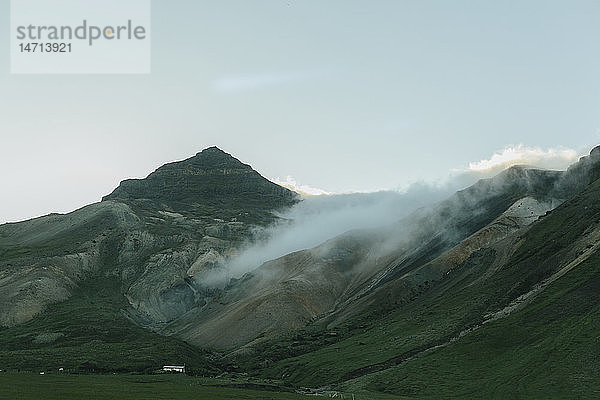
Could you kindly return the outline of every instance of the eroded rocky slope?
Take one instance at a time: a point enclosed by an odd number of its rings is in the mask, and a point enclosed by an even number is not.
[[[125,181],[101,202],[65,215],[51,215],[33,220],[0,226],[0,326],[10,326],[28,321],[48,305],[68,298],[82,281],[99,276],[111,276],[131,305],[126,311],[133,320],[144,326],[155,327],[177,318],[198,304],[203,304],[211,289],[195,283],[207,269],[220,267],[222,263],[242,242],[251,240],[255,227],[267,225],[277,219],[272,212],[291,206],[299,200],[295,194],[266,180],[250,167],[216,148],[209,148],[187,160],[165,165],[144,179]]]
[[[331,328],[357,316],[408,302],[427,287],[440,280],[480,249],[488,247],[532,223],[571,196],[584,189],[598,174],[599,151],[595,149],[566,172],[541,170],[525,167],[513,167],[491,179],[485,179],[432,207],[419,210],[408,217],[389,226],[372,230],[350,232],[312,249],[297,252],[269,262],[226,287],[210,302],[201,305],[166,326],[162,333],[177,336],[196,344],[225,349],[244,348],[313,323],[324,323]]]

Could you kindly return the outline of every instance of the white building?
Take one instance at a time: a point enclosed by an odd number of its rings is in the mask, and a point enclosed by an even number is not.
[[[184,373],[185,375],[185,365],[181,366],[176,366],[171,365],[167,366],[163,366],[163,371],[166,372],[171,372]]]

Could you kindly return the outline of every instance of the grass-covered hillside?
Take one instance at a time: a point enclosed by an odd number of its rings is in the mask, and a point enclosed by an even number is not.
[[[406,303],[388,307],[337,326],[315,325],[284,340],[267,342],[252,356],[247,356],[248,365],[261,365],[259,376],[285,377],[286,382],[307,386],[329,386],[353,393],[383,393],[411,398],[596,398],[600,392],[600,244],[600,180],[530,226],[489,247],[478,250],[441,280],[427,284]]]
[[[125,317],[123,310],[128,307],[120,289],[120,283],[115,279],[99,275],[90,278],[80,285],[70,298],[62,302],[49,306],[47,310],[29,322],[0,330],[0,369],[29,371],[46,370],[54,371],[63,368],[68,372],[89,373],[128,372],[143,372],[150,373],[160,369],[165,365],[187,365],[189,372],[204,375],[216,375],[222,371],[215,354],[187,344],[177,339],[161,336],[138,326]]]

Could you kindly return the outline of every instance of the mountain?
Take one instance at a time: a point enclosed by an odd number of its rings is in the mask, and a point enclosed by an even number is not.
[[[0,342],[0,364],[32,368],[44,365],[87,371],[148,371],[164,362],[184,362],[204,375],[240,372],[257,379],[275,380],[313,394],[333,390],[370,398],[594,398],[599,391],[600,283],[600,146],[565,171],[549,171],[517,165],[384,227],[347,232],[322,244],[269,261],[240,277],[231,277],[226,265],[246,243],[264,239],[261,229],[279,221],[276,213],[300,201],[295,194],[266,180],[248,166],[216,148],[207,149],[192,158],[160,167],[145,179],[125,181],[102,201],[66,215],[54,215],[0,227]]]
[[[564,173],[557,173],[548,183],[546,193],[535,190],[539,171],[514,168],[489,181],[481,182],[449,199],[453,203],[462,199],[472,206],[469,216],[488,215],[493,208],[480,208],[496,195],[472,203],[471,195],[485,193],[491,187],[505,187],[503,182],[510,182],[508,194],[523,195],[515,187],[534,189],[489,223],[455,245],[440,251],[434,235],[423,235],[409,246],[410,253],[391,260],[384,269],[386,277],[374,281],[356,297],[318,319],[305,328],[262,342],[245,355],[248,369],[257,368],[262,376],[285,376],[287,381],[300,386],[327,387],[375,398],[377,394],[397,395],[401,398],[541,398],[593,398],[598,391],[600,355],[598,346],[600,301],[597,290],[600,284],[598,242],[600,238],[600,182],[597,178],[598,148]],[[436,219],[434,225],[455,234],[457,227],[477,220],[466,220],[443,228]],[[531,185],[514,185],[517,176],[535,177]],[[575,192],[564,202],[553,196],[565,196],[570,189]],[[441,213],[456,218],[461,212],[451,214]],[[423,240],[434,237],[429,243]]]
[[[514,166],[491,179],[482,180],[435,206],[419,210],[408,217],[382,229],[350,232],[314,248],[288,255],[269,262],[235,282],[220,293],[218,301],[200,305],[166,326],[162,333],[176,336],[195,344],[229,350],[253,345],[271,337],[294,331],[308,324],[324,323],[334,326],[358,315],[387,308],[390,302],[397,303],[407,301],[425,285],[437,281],[476,250],[490,244],[531,223],[564,200],[564,196],[582,189],[592,179],[586,175],[591,169],[575,166],[569,172],[549,171]],[[571,179],[572,171],[578,171],[575,179]],[[585,157],[580,165],[589,162]]]
[[[163,165],[144,179],[131,179],[123,181],[112,193],[104,197],[103,201],[115,201],[125,203],[142,212],[158,210],[180,213],[189,217],[208,217],[217,215],[228,221],[234,218],[241,221],[259,223],[272,220],[271,210],[290,206],[298,202],[298,196],[293,192],[267,180],[249,166],[216,147],[210,147],[188,159]]]
[[[161,325],[183,314],[204,299],[203,289],[190,284],[192,276],[215,266],[204,261],[208,253],[220,257],[234,251],[241,243],[251,239],[257,227],[265,226],[277,219],[274,213],[298,202],[296,194],[269,182],[250,167],[217,148],[209,148],[187,160],[165,165],[144,179],[125,181],[102,201],[65,215],[54,214],[28,221],[0,226],[0,325],[6,328],[0,331],[0,364],[39,367],[39,360],[47,357],[47,352],[61,352],[68,355],[52,360],[64,367],[77,368],[90,364],[91,353],[115,354],[115,347],[129,346],[133,355],[139,347],[139,354],[123,363],[112,360],[94,361],[99,369],[119,368],[136,370],[158,365],[155,358],[161,354],[148,354],[150,343],[166,347],[165,352],[200,368],[205,364],[203,353],[175,339],[164,338],[143,329]]]

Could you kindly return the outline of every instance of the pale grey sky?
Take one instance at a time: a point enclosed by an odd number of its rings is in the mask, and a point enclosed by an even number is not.
[[[289,175],[299,183],[332,192],[363,191],[401,187],[413,181],[441,179],[450,171],[491,159],[494,153],[510,158],[502,149],[522,144],[521,152],[547,160],[556,157],[563,164],[600,140],[600,1],[439,1],[263,0],[215,1],[153,0],[152,75],[10,75],[9,71],[9,0],[0,1],[0,105],[0,223],[28,218],[54,211],[65,212],[100,199],[126,177],[143,177],[165,162],[188,157],[213,144],[253,166],[266,177],[284,180]]]

